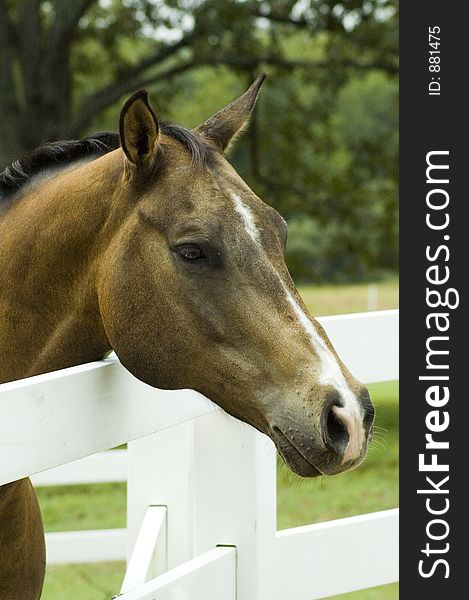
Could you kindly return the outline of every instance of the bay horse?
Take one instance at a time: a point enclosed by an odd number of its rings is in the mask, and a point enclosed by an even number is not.
[[[7,168],[0,176],[0,383],[100,359],[113,349],[125,367],[139,379],[155,387],[168,389],[191,388],[210,398],[229,413],[270,436],[288,467],[301,476],[334,475],[360,464],[366,453],[375,413],[367,391],[343,365],[320,325],[309,316],[284,263],[287,228],[283,218],[254,194],[224,156],[227,147],[249,118],[265,76],[261,74],[245,93],[192,131],[158,120],[150,105],[146,91],[137,92],[125,103],[120,116],[119,133],[103,133],[80,140],[48,144]],[[0,600],[37,600],[41,594],[45,561],[43,527],[37,500],[29,478],[0,487]]]

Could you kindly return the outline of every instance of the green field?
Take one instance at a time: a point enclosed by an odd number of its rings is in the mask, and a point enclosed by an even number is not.
[[[279,462],[278,469],[278,529],[396,507],[398,502],[398,387],[396,381],[368,386],[377,409],[376,432],[366,462],[358,469],[337,477],[306,480],[296,477]],[[125,483],[100,485],[42,488],[38,491],[47,531],[76,530],[125,527]],[[42,600],[59,600],[74,597],[84,600],[108,600],[119,591],[125,564],[119,563],[49,567]],[[308,287],[301,290],[308,306],[316,315],[366,311],[367,285],[351,286],[326,286],[313,289]],[[398,600],[398,585],[391,585],[340,596],[340,600]],[[397,281],[377,284],[379,309],[397,307]]]
[[[394,278],[371,284],[333,285],[323,285],[319,286],[309,285],[299,287],[301,294],[309,310],[314,316],[361,312],[369,310],[386,310],[398,307],[399,299],[398,280]]]

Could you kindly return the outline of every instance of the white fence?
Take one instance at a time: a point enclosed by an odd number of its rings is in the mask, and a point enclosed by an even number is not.
[[[92,562],[129,559],[119,600],[160,600],[188,599],[193,600],[310,600],[398,581],[398,510],[391,510],[276,532],[276,453],[270,440],[250,427],[231,418],[204,397],[191,391],[166,392],[154,389],[136,380],[114,358],[0,385],[0,483],[6,483],[31,474],[36,485],[127,481],[127,529],[47,534],[48,562],[52,563]],[[357,377],[366,383],[398,379],[398,310],[320,318],[341,357]],[[128,450],[103,451],[128,441]]]

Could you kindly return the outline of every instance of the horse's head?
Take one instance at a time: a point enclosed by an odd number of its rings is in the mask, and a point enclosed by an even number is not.
[[[299,475],[335,474],[356,466],[365,456],[374,413],[367,391],[342,364],[320,324],[310,317],[289,275],[283,258],[288,227],[280,215],[256,196],[225,159],[222,153],[249,117],[262,82],[262,75],[243,95],[192,132],[163,124],[154,116],[144,92],[137,93],[125,104],[120,119],[121,151],[124,164],[121,198],[130,208],[125,221],[111,243],[104,262],[100,292],[100,307],[107,337],[124,365],[138,378],[161,389],[191,388],[199,391],[239,419],[246,421],[272,438],[285,462]]]

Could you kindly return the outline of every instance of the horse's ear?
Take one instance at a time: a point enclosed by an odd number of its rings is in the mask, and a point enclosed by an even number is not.
[[[130,162],[138,167],[143,167],[148,166],[153,162],[156,152],[159,133],[159,128],[157,119],[148,101],[148,93],[144,90],[140,90],[129,98],[122,109],[120,116],[120,137],[122,149]]]
[[[204,123],[194,130],[215,145],[222,152],[226,149],[235,136],[243,127],[246,123],[255,105],[261,85],[266,78],[266,74],[262,73],[256,79],[245,93],[215,114]]]

